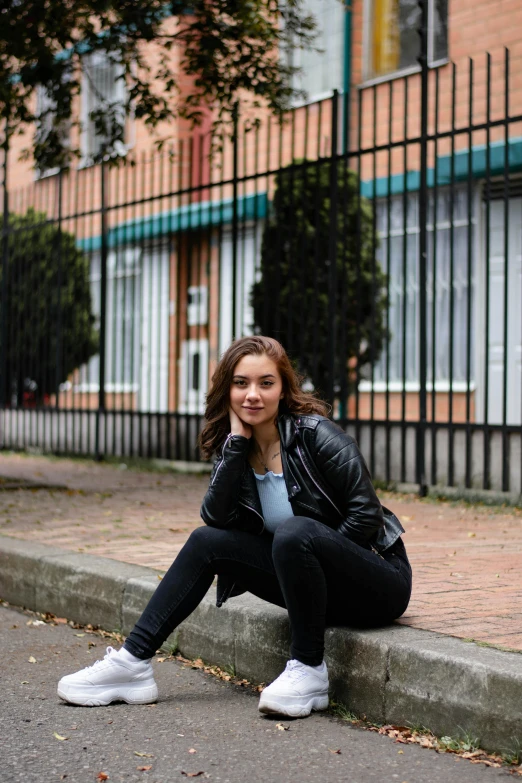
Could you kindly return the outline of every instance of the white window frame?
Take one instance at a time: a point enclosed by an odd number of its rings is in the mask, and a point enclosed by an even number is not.
[[[107,304],[111,304],[112,297],[110,289],[112,280],[124,277],[134,276],[136,280],[135,284],[138,288],[134,296],[137,306],[141,311],[141,299],[142,247],[122,248],[118,252],[130,252],[135,254],[135,264],[129,273],[125,269],[112,272],[116,267],[114,260],[118,251],[109,251],[107,262]],[[105,393],[134,393],[139,391],[140,351],[142,320],[141,313],[133,313],[134,322],[134,335],[135,345],[131,349],[135,353],[133,362],[135,379],[131,381],[115,382],[105,380]],[[85,364],[80,367],[80,381],[72,386],[74,393],[99,393],[99,353],[97,353]],[[106,346],[106,357],[109,346],[112,351],[113,335],[111,331],[111,318],[107,317]],[[89,275],[90,287],[101,286],[101,266],[100,270]],[[95,312],[96,326],[99,330],[100,312]],[[91,261],[91,271],[93,260],[100,254],[93,254]],[[106,316],[110,316],[109,311]]]
[[[52,108],[52,101],[46,89],[41,85],[39,85],[36,90],[36,115],[39,116],[43,111],[47,111]],[[48,169],[43,170],[34,168],[34,179],[38,180],[53,176],[59,173],[60,170],[59,165]],[[64,135],[66,135],[68,144],[70,140],[70,129],[65,121],[63,124]],[[60,129],[62,128],[62,124],[60,124]]]
[[[250,220],[239,228],[238,235],[235,304],[236,337],[253,335],[254,315],[250,297],[253,284],[260,279],[260,266],[262,239],[264,220],[256,223]],[[232,266],[233,254],[233,241],[232,230],[227,227],[221,232],[220,243],[219,288],[219,355],[223,354],[234,337],[232,333],[233,293],[233,270]]]
[[[413,65],[384,74],[377,76],[371,76],[369,64],[371,49],[371,41],[373,13],[373,0],[364,0],[363,17],[363,79],[359,86],[361,88],[367,87],[385,82],[412,74],[420,72],[421,68],[419,64]],[[433,58],[434,36],[434,0],[429,0],[428,13],[428,64],[430,68],[436,68],[449,63],[449,52],[447,57],[436,59]],[[449,24],[449,8],[448,10],[447,24]]]
[[[201,415],[205,412],[206,396],[208,390],[209,348],[208,338],[190,339],[184,341],[181,346],[181,356],[178,361],[179,367],[179,397],[178,412],[184,414]],[[199,378],[200,383],[198,389],[192,389],[193,380],[192,375],[193,359],[196,354],[200,355]]]
[[[307,91],[307,98],[297,98],[292,101],[292,107],[296,108],[321,101],[331,97],[334,89],[343,92],[344,62],[345,32],[344,15],[346,11],[341,0],[322,0],[312,8],[305,7],[304,10],[313,14],[316,18],[318,30],[321,31],[321,24],[320,11],[324,9],[329,13],[333,13],[338,9],[342,16],[340,57],[338,77],[330,87],[317,93],[306,90],[307,69],[303,67],[302,79],[304,83],[301,87]],[[328,40],[325,33],[325,39],[323,43],[315,41],[313,46],[322,49],[322,52],[314,52],[312,56],[319,58],[328,56]],[[287,60],[297,59],[297,66],[302,56],[306,54],[306,50],[293,49],[284,53]],[[300,90],[299,77],[294,77],[292,84],[296,88]]]
[[[208,321],[208,286],[204,285],[198,286],[189,286],[187,290],[187,326],[207,325]],[[191,302],[190,299],[192,297],[196,298],[196,301]]]
[[[78,168],[83,168],[93,164],[93,155],[92,151],[96,137],[91,141],[91,136],[94,130],[89,116],[91,109],[91,102],[89,97],[92,92],[91,82],[85,72],[88,67],[105,67],[108,63],[109,57],[104,52],[97,52],[89,55],[85,55],[82,62],[83,70],[81,82],[81,106],[80,113],[81,127],[80,140],[81,160]],[[129,135],[129,117],[125,116],[124,106],[126,98],[126,85],[123,78],[115,78],[115,102],[120,102],[122,106],[122,123],[124,127],[124,135],[126,139]],[[124,142],[116,144],[115,153],[119,156],[125,156],[133,144]],[[123,67],[113,63],[117,71],[123,74]]]
[[[472,340],[471,349],[473,370],[469,381],[456,379],[443,378],[428,379],[426,385],[427,392],[450,392],[460,393],[473,392],[478,388],[477,379],[479,371],[479,340]],[[472,311],[471,338],[476,332],[476,322],[479,317],[480,305],[478,298],[480,267],[478,262],[479,238],[479,215],[480,195],[477,188],[471,194],[472,210],[472,239],[473,245],[472,256],[475,260],[475,266],[472,272],[472,293],[474,297]],[[358,392],[376,393],[415,392],[420,391],[420,384],[417,378],[411,379],[392,379],[388,380],[380,378],[372,380],[364,378],[359,381]],[[408,220],[402,229],[393,229],[382,235],[386,240],[390,237],[410,237],[420,234],[417,222],[411,226]],[[391,350],[393,334],[389,344],[385,344],[380,359],[374,364],[374,375],[379,374],[378,367],[380,361],[385,361],[386,349]],[[413,329],[415,336],[418,332],[418,311],[415,318],[407,318],[407,330]],[[449,220],[445,220],[437,219],[437,230],[449,230],[451,224]],[[428,222],[428,242],[431,251],[433,240],[434,222]],[[467,220],[454,218],[453,223],[454,228],[468,227]],[[431,371],[432,355],[431,356],[432,342],[429,342],[428,371]],[[448,188],[439,188],[437,194],[439,201],[446,192],[449,196]],[[402,200],[403,195],[391,196],[392,200]],[[431,311],[428,315],[428,329],[431,328]],[[387,272],[385,264],[381,259],[383,271]],[[431,297],[431,285],[428,291],[428,297]],[[436,346],[440,351],[440,340]],[[466,190],[468,186],[459,186]],[[381,201],[386,204],[386,197]],[[430,311],[433,304],[429,302]],[[402,333],[399,338],[402,344]],[[431,197],[434,190],[430,190]],[[416,194],[409,194],[410,198]],[[372,371],[366,367],[367,372]]]

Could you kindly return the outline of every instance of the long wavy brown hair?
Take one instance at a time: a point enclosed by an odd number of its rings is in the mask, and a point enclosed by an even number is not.
[[[279,413],[328,415],[330,408],[327,403],[317,398],[315,394],[301,390],[302,378],[297,374],[283,346],[275,339],[264,336],[243,337],[233,342],[223,355],[212,377],[211,388],[207,396],[205,414],[206,424],[201,433],[199,440],[200,451],[208,459],[221,446],[230,430],[229,410],[230,404],[230,391],[235,368],[240,360],[246,355],[265,355],[274,361],[282,379],[283,389],[283,397],[280,402]]]

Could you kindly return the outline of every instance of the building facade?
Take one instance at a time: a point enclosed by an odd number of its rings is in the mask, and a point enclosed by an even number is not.
[[[306,0],[319,25],[318,50],[281,52],[303,70],[295,85],[309,94],[282,119],[263,115],[256,124],[245,106],[233,137],[212,138],[207,124],[194,133],[181,121],[169,129],[172,145],[160,154],[139,122],[127,121],[121,166],[112,168],[89,164],[98,142],[94,128],[86,121],[81,141],[83,160],[69,175],[34,171],[13,152],[10,165],[11,211],[23,213],[30,205],[74,235],[90,261],[93,304],[105,338],[101,352],[62,383],[48,404],[61,411],[89,412],[89,422],[65,437],[71,447],[76,437],[103,444],[102,451],[118,450],[191,458],[188,418],[203,414],[206,391],[217,359],[232,338],[255,330],[249,291],[259,275],[264,225],[270,214],[277,172],[296,161],[329,160],[358,172],[361,200],[370,205],[374,216],[375,257],[387,279],[385,315],[386,339],[378,360],[356,375],[355,393],[334,401],[334,412],[354,427],[378,476],[390,481],[420,480],[415,455],[419,420],[432,425],[426,447],[428,483],[513,487],[520,478],[516,452],[522,416],[521,389],[522,365],[522,120],[517,108],[522,86],[522,46],[518,33],[522,6],[515,1],[427,0],[427,50],[429,73],[423,88],[420,65],[420,8],[416,0],[355,0],[350,6],[336,0]],[[104,91],[123,89],[103,62],[89,62],[91,80]],[[76,110],[84,115],[95,98],[87,86]],[[495,481],[490,472],[498,457],[502,466]],[[101,441],[95,414],[105,416]],[[441,452],[449,454],[440,475]],[[421,261],[420,242],[426,245],[426,259]],[[106,418],[106,411],[119,412],[121,418]]]

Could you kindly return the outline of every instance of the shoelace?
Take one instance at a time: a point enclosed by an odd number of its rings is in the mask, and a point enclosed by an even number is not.
[[[284,673],[288,679],[289,679],[293,682],[296,682],[309,674],[303,667],[303,663],[302,665],[298,660],[293,659],[287,662],[286,668]]]
[[[117,652],[111,645],[106,648],[106,653],[103,659],[97,661],[90,666],[85,667],[90,670],[95,670],[103,664],[113,655]]]

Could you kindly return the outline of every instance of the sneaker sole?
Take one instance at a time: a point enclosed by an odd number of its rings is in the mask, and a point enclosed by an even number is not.
[[[156,702],[158,695],[158,689],[155,682],[148,685],[141,683],[134,686],[128,684],[117,687],[107,688],[96,686],[82,690],[69,690],[64,687],[58,686],[58,696],[68,703],[80,706],[94,707],[97,706],[106,706],[115,701],[121,701],[131,704],[146,704]]]
[[[273,699],[261,700],[259,706],[259,711],[264,714],[277,714],[295,718],[306,717],[313,711],[318,711],[327,709],[329,705],[329,699],[328,695],[321,695],[310,698],[307,702],[298,702],[291,704],[286,704],[280,703]]]

